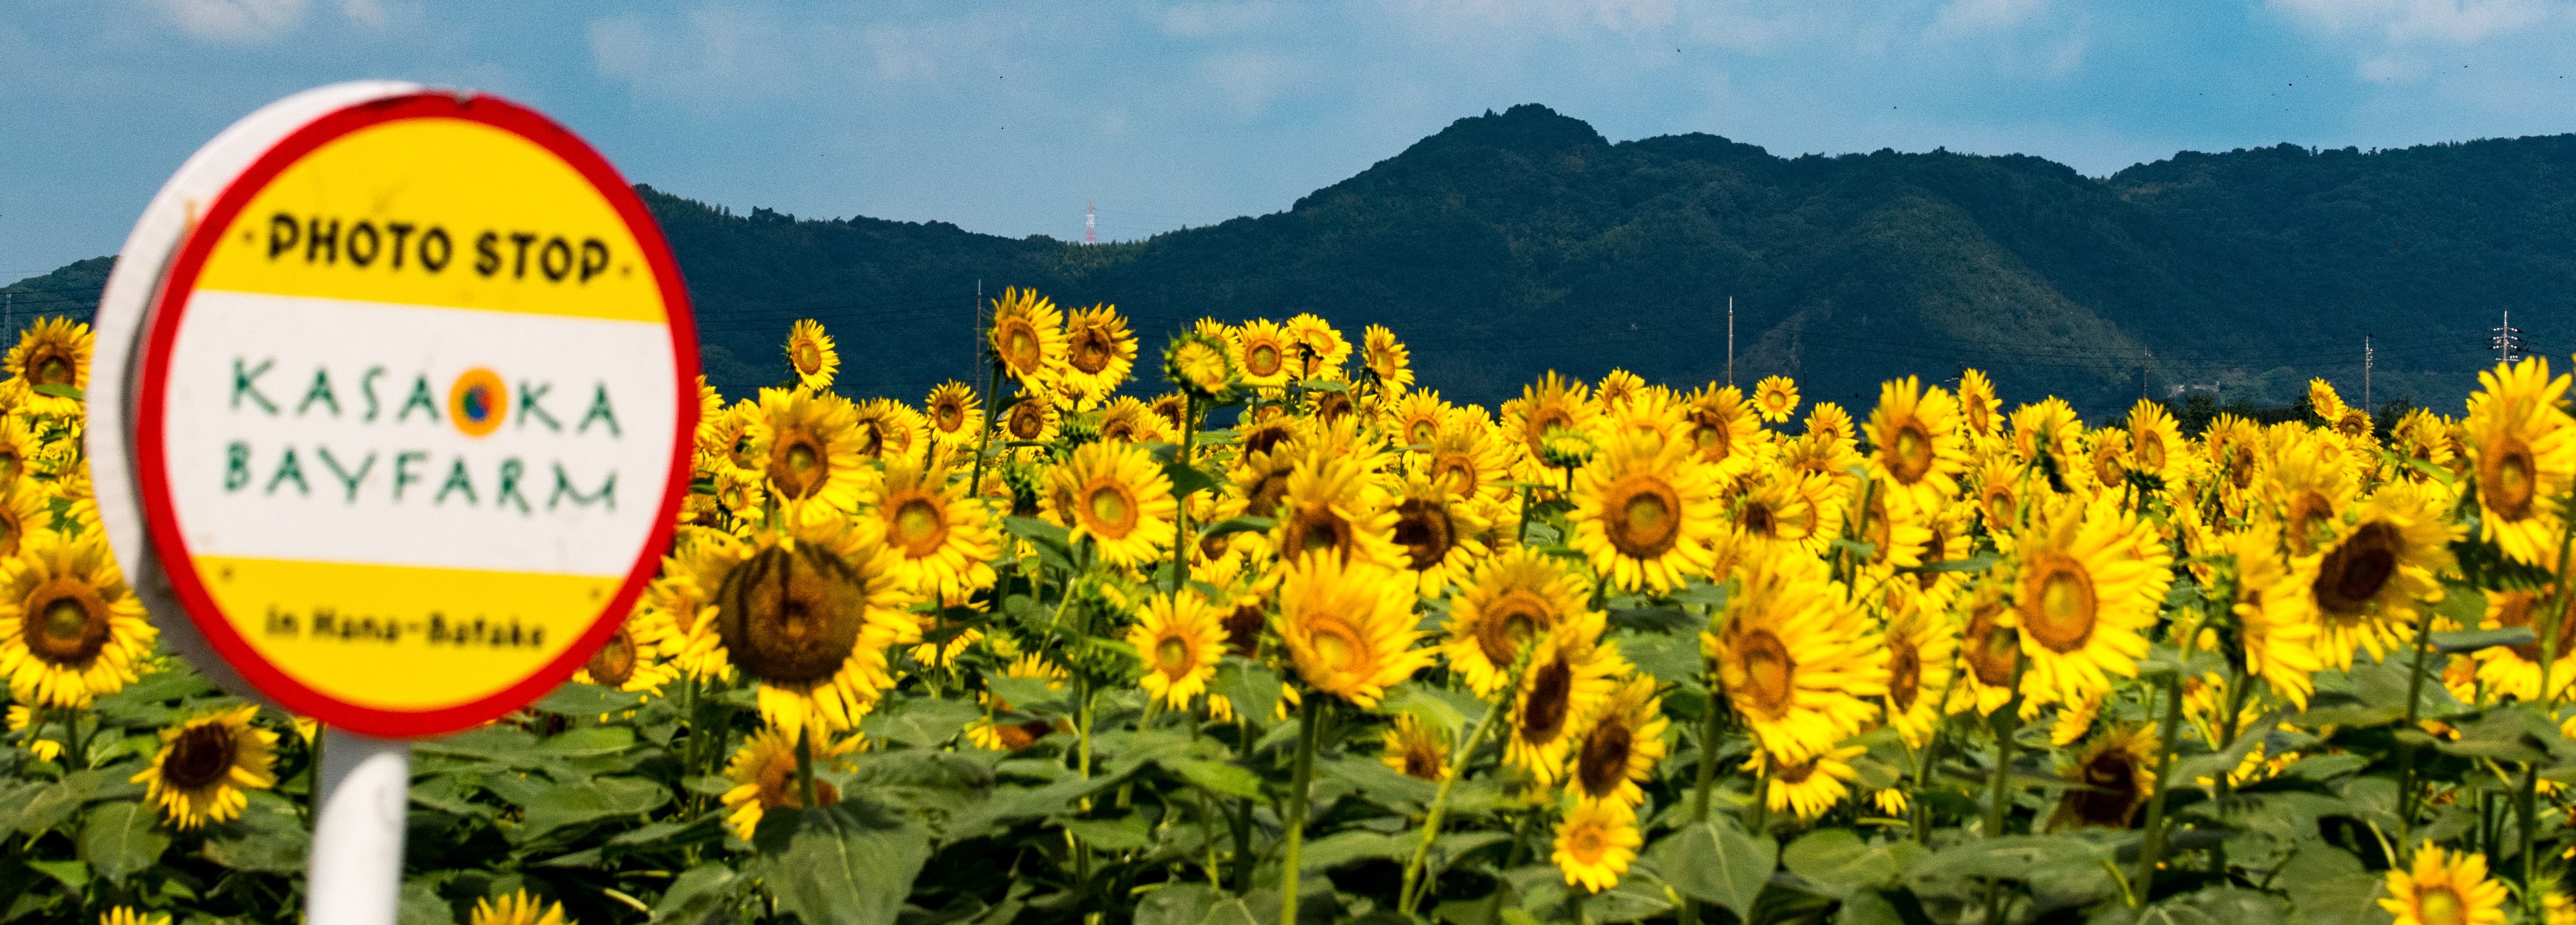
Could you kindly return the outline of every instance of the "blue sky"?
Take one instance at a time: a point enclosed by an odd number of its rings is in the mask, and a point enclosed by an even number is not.
[[[0,47],[0,280],[115,250],[140,206],[190,151],[232,120],[285,93],[344,78],[385,77],[490,90],[538,106],[585,135],[636,181],[742,210],[761,205],[802,215],[948,220],[979,232],[1079,237],[1085,201],[1097,201],[1103,237],[1122,238],[1287,208],[1300,195],[1353,174],[1459,117],[1534,101],[1590,122],[1613,141],[1701,130],[1785,153],[1934,149],[2043,155],[2097,176],[2176,152],[2280,143],[2368,147],[2576,131],[2576,4],[2559,0],[1463,0],[1168,2],[429,2],[425,0],[10,0]]]

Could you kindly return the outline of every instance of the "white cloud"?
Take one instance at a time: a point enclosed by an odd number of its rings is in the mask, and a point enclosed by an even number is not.
[[[2271,0],[2272,4],[2312,28],[2334,35],[2376,36],[2394,44],[2471,45],[2495,36],[2521,31],[2567,15],[2573,6],[2561,0]]]
[[[2028,21],[2043,11],[2049,0],[1954,0],[1941,9],[1931,29],[1932,34],[1969,34],[2004,30]]]
[[[621,81],[639,89],[699,104],[773,97],[791,91],[804,75],[799,44],[830,43],[831,29],[802,23],[793,38],[759,10],[708,6],[691,9],[679,22],[660,29],[641,16],[630,13],[591,21],[587,32],[594,65],[602,76]]]
[[[1267,52],[1238,52],[1209,57],[1203,61],[1203,69],[1209,82],[1240,115],[1254,115],[1306,77],[1309,68],[1295,58]]]
[[[1180,4],[1163,10],[1159,19],[1162,30],[1171,35],[1190,38],[1204,38],[1241,32],[1269,24],[1276,17],[1277,7],[1267,0],[1248,0],[1248,2],[1197,2]]]
[[[381,31],[390,23],[391,14],[381,0],[344,0],[343,13],[351,20],[369,28]]]
[[[157,4],[182,31],[196,38],[220,42],[244,44],[268,41],[296,28],[303,16],[304,0],[157,0]]]

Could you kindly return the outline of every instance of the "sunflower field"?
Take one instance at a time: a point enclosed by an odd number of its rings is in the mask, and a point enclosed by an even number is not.
[[[2385,427],[2315,381],[2304,420],[2265,425],[2224,414],[2191,436],[2156,402],[2091,425],[2055,398],[2005,411],[1987,375],[1887,381],[1864,418],[1773,376],[1751,390],[1542,377],[1496,411],[1443,401],[1383,326],[1351,339],[1316,316],[1198,324],[1149,357],[1114,306],[1069,310],[1020,289],[993,301],[984,382],[942,384],[919,404],[836,394],[837,345],[810,320],[790,332],[786,382],[730,403],[703,385],[693,487],[660,575],[618,633],[564,688],[502,722],[414,745],[403,924],[627,923],[1621,923],[2575,923],[2576,601],[2568,592],[2576,454],[2567,378],[2536,357],[2485,372],[2459,419],[2417,410]],[[11,702],[0,766],[0,922],[286,923],[299,919],[318,746],[311,722],[224,694],[163,650],[102,538],[81,450],[89,332],[55,319],[24,332],[0,392],[0,666]]]

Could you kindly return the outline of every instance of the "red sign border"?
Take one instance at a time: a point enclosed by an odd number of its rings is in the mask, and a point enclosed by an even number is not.
[[[429,91],[396,95],[345,106],[308,121],[276,142],[231,180],[187,233],[148,307],[134,403],[135,472],[151,546],[188,616],[207,641],[244,679],[285,707],[359,734],[392,738],[426,737],[461,730],[505,715],[554,689],[614,633],[654,575],[675,529],[675,516],[689,489],[698,401],[696,337],[685,284],[657,224],[621,174],[578,136],[540,113],[497,96]],[[663,296],[676,364],[676,425],[669,478],[644,549],[616,595],[573,646],[531,675],[493,695],[465,704],[425,711],[390,710],[347,703],[294,680],[254,649],[224,616],[199,577],[172,505],[164,433],[170,350],[205,261],[250,200],[286,169],[322,146],[356,131],[396,121],[427,118],[457,119],[495,127],[537,144],[580,172],[616,209],[638,241]]]

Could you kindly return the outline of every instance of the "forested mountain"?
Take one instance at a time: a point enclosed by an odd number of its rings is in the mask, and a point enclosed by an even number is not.
[[[760,208],[741,215],[643,187],[689,279],[712,376],[732,394],[777,379],[780,340],[792,319],[819,317],[842,342],[845,391],[918,397],[938,380],[970,377],[975,292],[1030,285],[1068,305],[1114,302],[1137,321],[1150,360],[1166,333],[1203,314],[1230,320],[1316,311],[1355,334],[1366,323],[1386,323],[1413,346],[1424,381],[1456,400],[1494,405],[1550,367],[1591,379],[1620,366],[1657,381],[1694,384],[1726,376],[1726,299],[1736,300],[1736,380],[1791,372],[1815,395],[1867,408],[1878,380],[1909,373],[1947,380],[1964,364],[1992,370],[2011,402],[2057,393],[2099,416],[2137,397],[2196,386],[2263,404],[2287,403],[2308,376],[2326,376],[2360,398],[2364,335],[2376,334],[2375,398],[2404,395],[2454,414],[2506,309],[2534,351],[2561,354],[2576,341],[2567,310],[2576,290],[2576,134],[2378,151],[2270,148],[2178,156],[2095,179],[2039,157],[1882,152],[1788,158],[1703,133],[1610,144],[1586,124],[1531,104],[1464,120],[1281,212],[1106,246],[974,234],[945,223],[801,219]],[[106,261],[88,261],[12,286],[12,312],[78,307]]]

